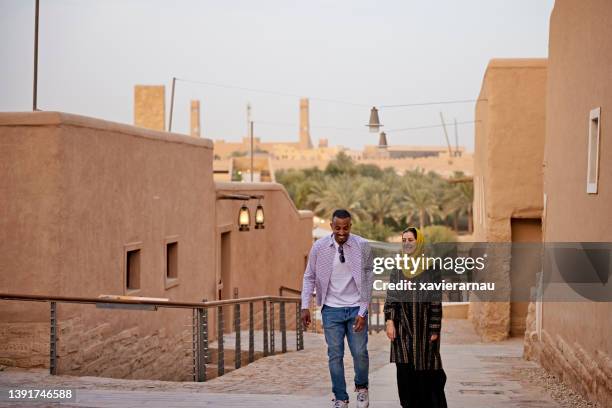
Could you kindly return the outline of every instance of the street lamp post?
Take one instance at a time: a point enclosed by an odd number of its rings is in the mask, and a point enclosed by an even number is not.
[[[168,133],[172,131],[173,111],[174,103],[175,91],[176,77],[172,77],[171,96],[170,107]]]
[[[37,96],[38,58],[38,43],[39,21],[39,0],[36,0],[35,5],[35,18],[34,49],[33,86],[33,111],[37,111]]]
[[[449,161],[452,160],[452,151],[450,142],[447,131],[446,126],[442,112],[439,112],[444,133],[447,144],[449,156]]]

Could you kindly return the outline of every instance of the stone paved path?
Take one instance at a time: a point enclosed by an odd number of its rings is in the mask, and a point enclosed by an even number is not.
[[[19,386],[40,387],[77,387],[78,402],[60,405],[67,407],[145,407],[149,408],[174,407],[269,407],[298,408],[331,406],[330,380],[327,370],[324,339],[321,335],[307,333],[304,351],[284,354],[262,359],[252,364],[206,383],[184,383],[142,380],[121,380],[87,377],[49,376],[45,370],[24,370],[8,369],[0,374],[0,391]],[[530,384],[520,376],[521,371],[535,365],[521,359],[522,340],[514,339],[501,343],[481,344],[463,321],[449,321],[444,324],[442,351],[447,378],[446,394],[451,408],[503,408],[507,407],[528,408],[551,408],[559,406],[542,389]],[[371,337],[370,344],[371,366],[371,407],[398,407],[394,365],[388,364],[388,342],[382,333]],[[345,359],[348,385],[352,382],[352,366],[349,357]],[[0,406],[58,406],[54,405],[10,404],[0,402]]]

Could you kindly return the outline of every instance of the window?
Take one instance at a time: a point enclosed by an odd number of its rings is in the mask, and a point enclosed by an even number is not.
[[[600,119],[601,109],[597,108],[590,111],[588,146],[588,157],[587,180],[587,194],[597,194],[598,186],[599,160],[599,150],[600,128]]]
[[[164,275],[165,289],[169,289],[173,287],[178,285],[179,281],[178,280],[179,255],[178,244],[178,236],[167,237],[164,241],[165,245],[164,252],[165,263],[164,264],[165,273]]]
[[[178,242],[166,243],[166,279],[174,279],[178,277]]]
[[[126,256],[126,263],[125,267],[126,272],[125,276],[127,281],[125,282],[127,290],[136,290],[140,289],[140,249],[134,249],[132,250],[128,250]]]

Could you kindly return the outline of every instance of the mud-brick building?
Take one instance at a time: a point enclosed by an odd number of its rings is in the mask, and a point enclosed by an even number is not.
[[[533,258],[517,255],[516,248],[525,243],[542,241],[541,222],[543,207],[543,171],[542,166],[545,136],[547,63],[546,59],[493,59],[487,66],[476,108],[474,168],[474,241],[490,244],[488,265],[487,280],[496,282],[496,291],[502,301],[490,302],[484,301],[475,295],[471,297],[470,316],[476,330],[484,340],[499,341],[511,335],[523,336],[525,331],[529,294],[517,293],[535,284],[535,276],[540,267],[529,263]]]
[[[297,210],[282,187],[273,183],[216,185],[213,179],[213,141],[56,112],[32,112],[28,113],[0,113],[0,292],[7,293],[81,297],[108,295],[127,295],[191,302],[240,296],[277,295],[280,285],[299,289],[312,237],[312,213]],[[57,304],[58,336],[58,374],[178,380],[190,378],[192,310],[163,308],[156,311],[99,309],[92,305]],[[28,367],[49,366],[49,304],[0,300],[0,364]],[[257,204],[262,203],[266,216],[264,229],[239,230],[238,211],[244,203],[254,215]],[[259,197],[242,201],[224,198],[230,195]]]
[[[546,134],[544,152],[544,199],[543,238],[546,243],[573,242],[612,242],[612,24],[612,2],[605,0],[589,0],[583,1],[557,0],[551,15],[550,23],[546,111]],[[612,304],[611,300],[595,302],[585,301],[557,302],[542,302],[532,309],[531,329],[526,338],[527,356],[535,359],[578,392],[605,407],[612,406]],[[608,276],[599,289],[612,294],[612,278]]]

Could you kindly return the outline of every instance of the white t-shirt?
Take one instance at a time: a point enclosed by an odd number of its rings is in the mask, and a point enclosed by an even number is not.
[[[325,300],[325,305],[332,307],[352,307],[359,306],[360,298],[358,289],[349,267],[348,262],[340,262],[339,246],[334,237],[333,242],[335,249],[335,255],[333,263],[333,268]]]

